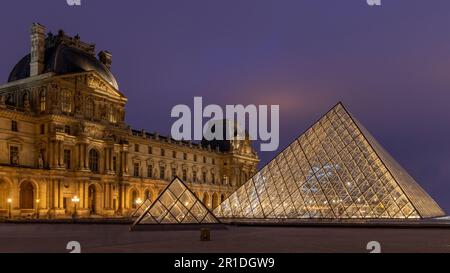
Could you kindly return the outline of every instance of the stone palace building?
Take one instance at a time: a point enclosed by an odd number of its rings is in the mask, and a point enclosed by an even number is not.
[[[218,205],[256,172],[259,159],[249,140],[239,141],[220,141],[196,143],[179,141],[142,130],[133,130],[124,122],[127,99],[121,91],[111,71],[112,55],[104,50],[95,55],[95,46],[81,41],[79,36],[71,37],[61,31],[57,34],[47,33],[44,26],[36,23],[31,26],[31,52],[18,62],[9,75],[8,83],[0,86],[0,217],[22,217],[59,218],[70,217],[76,209],[78,217],[128,217],[142,201],[148,198],[154,200],[175,176],[180,177],[209,208],[214,208]]]

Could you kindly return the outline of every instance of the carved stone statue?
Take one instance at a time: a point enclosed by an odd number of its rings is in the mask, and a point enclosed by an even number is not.
[[[6,96],[2,95],[0,97],[0,109],[2,109],[6,108],[6,102],[5,97]]]
[[[24,107],[26,111],[30,111],[31,110],[29,97],[28,92],[26,92],[23,97],[24,101]]]
[[[19,155],[17,153],[13,153],[12,156],[12,160],[11,160],[13,165],[18,165],[19,163]]]
[[[44,163],[43,158],[42,151],[39,153],[38,164],[39,169],[43,169],[44,167]]]

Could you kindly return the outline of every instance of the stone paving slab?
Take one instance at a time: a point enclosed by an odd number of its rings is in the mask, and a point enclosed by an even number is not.
[[[381,245],[382,252],[433,252],[450,253],[450,229],[426,229],[356,228],[306,227],[266,227],[244,226],[228,226],[227,229],[211,230],[211,242],[200,242],[200,230],[146,231],[130,232],[128,226],[122,225],[38,224],[0,224],[0,252],[35,252],[67,253],[66,246],[69,241],[77,241],[81,244],[82,252],[93,253],[99,252],[140,253],[153,253],[157,252],[168,253],[266,253],[274,252],[279,253],[297,253],[312,252],[316,253],[353,252],[369,252],[366,248],[368,241],[378,241]]]

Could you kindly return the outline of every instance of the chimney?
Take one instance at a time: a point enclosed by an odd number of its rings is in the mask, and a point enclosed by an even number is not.
[[[99,59],[101,63],[102,63],[109,69],[111,68],[112,62],[112,54],[110,52],[106,51],[100,51],[98,54]]]
[[[31,28],[31,32],[30,39],[31,37],[30,66],[30,77],[39,75],[43,73],[44,69],[44,65],[45,43],[45,34],[46,28],[38,23],[33,23]]]

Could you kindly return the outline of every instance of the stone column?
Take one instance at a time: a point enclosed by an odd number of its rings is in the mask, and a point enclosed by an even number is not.
[[[59,179],[55,179],[53,182],[53,195],[54,207],[55,209],[59,209],[60,207],[60,201],[59,197],[60,193],[60,186]]]
[[[83,169],[82,158],[82,151],[81,144],[77,144],[77,166],[79,170],[82,170]]]
[[[50,141],[48,145],[48,163],[50,168],[53,168],[54,167],[53,156],[54,151],[53,146],[53,141]]]
[[[87,144],[83,144],[84,156],[84,168],[87,169],[88,169],[88,159],[89,161],[88,154],[89,156],[87,149]]]
[[[113,206],[112,202],[113,204],[112,198],[113,200],[112,184],[113,183],[108,183],[108,207],[109,209],[113,209]]]
[[[84,199],[83,197],[84,203],[84,208],[89,209],[89,185],[87,181],[84,181],[83,183]]]
[[[121,170],[123,175],[127,175],[128,173],[128,169],[127,165],[128,163],[127,156],[127,152],[123,151],[121,153]]]
[[[123,213],[124,207],[124,186],[125,185],[121,184],[119,186],[119,192],[118,199],[119,197],[118,204],[118,210],[122,213]]]
[[[58,192],[59,196],[58,194],[59,200],[59,207],[60,209],[64,209],[64,205],[62,204],[64,204],[63,199],[64,201],[63,194],[63,186],[64,188],[63,183],[64,185],[63,180],[62,182],[60,178],[58,181],[59,181],[58,191],[60,192]]]
[[[109,164],[109,149],[107,146],[104,150],[105,156],[105,165],[104,163],[105,169],[105,173],[108,173],[110,171]]]

